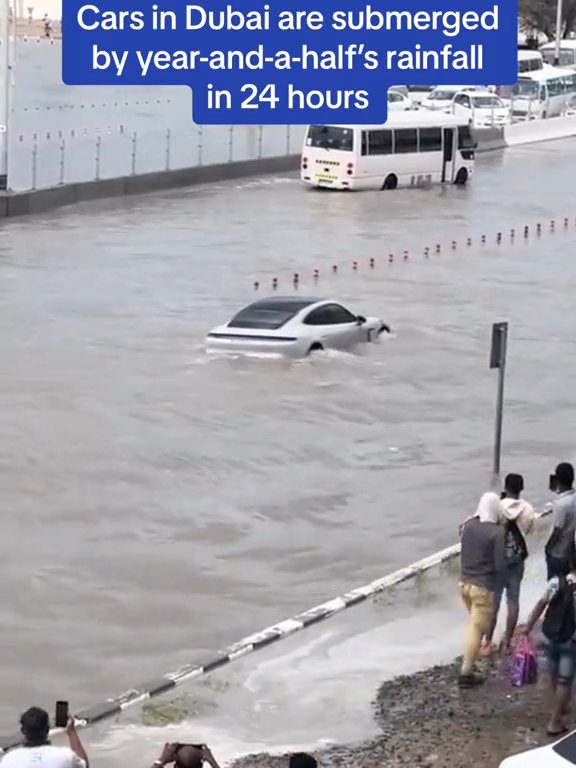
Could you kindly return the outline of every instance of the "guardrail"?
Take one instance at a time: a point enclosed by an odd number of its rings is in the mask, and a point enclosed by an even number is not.
[[[187,129],[157,128],[134,130],[120,122],[99,127],[58,127],[35,131],[22,131],[10,136],[10,150],[9,186],[12,191],[31,191],[69,184],[190,168],[211,166],[294,155],[300,151],[304,127],[295,126],[213,126],[207,127],[192,125]]]
[[[205,661],[192,662],[176,670],[132,688],[118,696],[97,704],[76,714],[75,720],[78,727],[84,728],[117,716],[126,710],[222,667],[236,660],[270,645],[306,628],[319,623],[347,609],[357,605],[383,592],[415,578],[430,570],[455,559],[460,554],[460,544],[456,544],[390,574],[308,610],[294,617],[268,627],[243,639],[223,650],[210,655]],[[21,744],[21,735],[0,738],[0,755]],[[54,729],[51,733],[52,738],[62,733],[62,729]]]

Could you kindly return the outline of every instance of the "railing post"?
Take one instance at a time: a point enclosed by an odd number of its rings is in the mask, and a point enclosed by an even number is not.
[[[168,171],[170,170],[171,160],[171,131],[168,127],[166,134],[166,153],[165,170]]]
[[[234,126],[231,125],[229,128],[229,147],[228,162],[231,163],[233,162],[234,150]]]
[[[61,138],[60,145],[60,177],[59,184],[62,185],[64,184],[65,168],[65,140]]]
[[[134,132],[132,136],[132,143],[131,166],[131,174],[134,175],[136,174],[136,170],[137,148],[137,132]]]
[[[286,155],[290,155],[291,147],[291,132],[290,125],[286,125]]]
[[[258,129],[258,159],[262,159],[263,132],[263,126],[259,124]]]
[[[98,134],[96,140],[96,147],[95,170],[95,180],[98,181],[100,180],[101,153],[101,136],[102,135]]]
[[[198,166],[202,166],[203,162],[203,126],[199,126],[198,135]]]
[[[34,133],[34,141],[32,151],[32,190],[36,190],[37,186],[37,167],[38,145],[36,135]]]

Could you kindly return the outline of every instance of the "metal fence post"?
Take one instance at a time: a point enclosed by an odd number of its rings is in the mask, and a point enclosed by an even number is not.
[[[96,146],[95,169],[95,180],[98,181],[100,180],[101,151],[101,136],[102,135],[98,134],[96,140]]]
[[[291,130],[289,125],[287,125],[286,128],[286,155],[290,155],[291,147]]]
[[[65,168],[65,140],[61,138],[60,145],[60,179],[59,184],[62,185],[64,184]]]
[[[203,126],[199,126],[198,137],[198,165],[202,167],[203,161]]]
[[[258,159],[262,159],[263,132],[263,126],[261,125],[259,126],[258,127]]]
[[[137,132],[134,132],[132,136],[132,143],[131,166],[131,174],[134,175],[136,174],[136,170],[137,148]]]
[[[166,151],[165,170],[168,171],[170,170],[171,160],[171,131],[168,127],[166,134]]]
[[[34,136],[34,141],[32,151],[32,190],[36,190],[37,186],[37,165],[38,147],[36,133]]]
[[[234,126],[230,126],[229,129],[229,143],[228,141],[229,151],[228,162],[231,163],[233,162],[234,152]]]

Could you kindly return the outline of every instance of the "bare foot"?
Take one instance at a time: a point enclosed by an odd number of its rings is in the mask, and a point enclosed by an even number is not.
[[[560,721],[557,722],[552,719],[548,724],[546,732],[549,737],[556,737],[561,735],[567,732],[568,728]]]
[[[481,645],[480,652],[480,658],[487,658],[491,656],[492,652],[492,643],[485,640],[483,640]]]

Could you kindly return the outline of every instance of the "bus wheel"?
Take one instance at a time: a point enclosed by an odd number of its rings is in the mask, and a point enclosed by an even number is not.
[[[386,178],[382,186],[382,190],[395,190],[398,185],[398,181],[397,177],[393,174],[389,174]]]
[[[459,186],[463,186],[467,183],[468,179],[468,172],[466,168],[460,168],[458,172],[455,180],[455,184]]]

